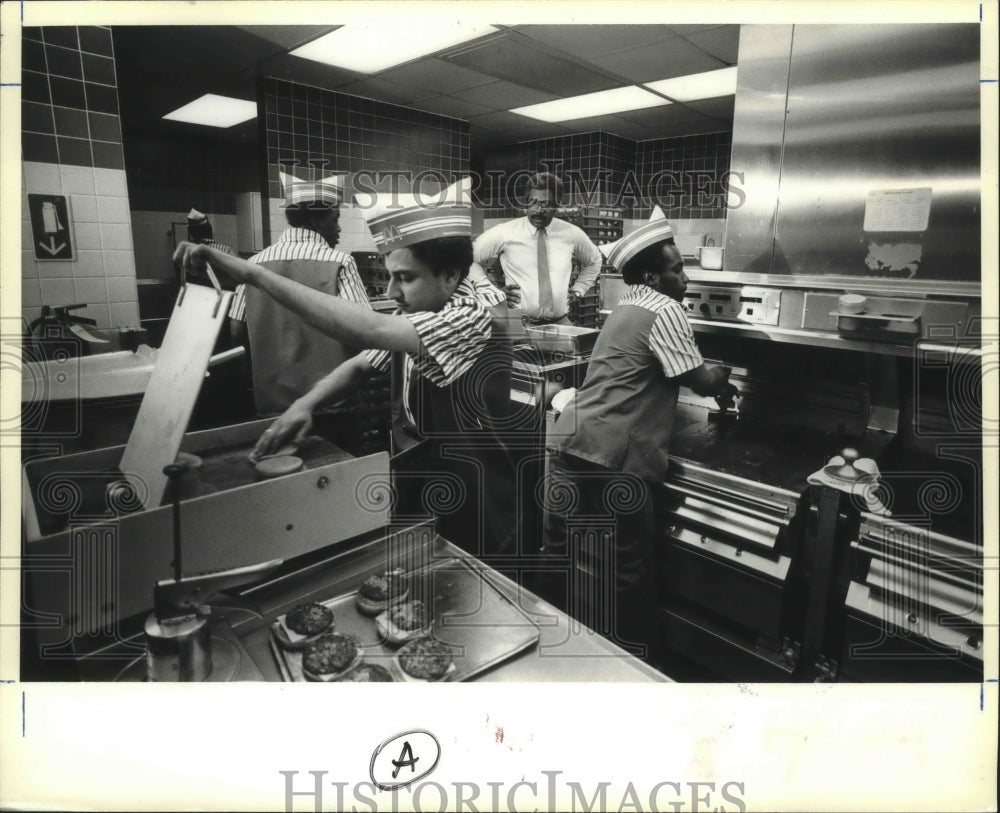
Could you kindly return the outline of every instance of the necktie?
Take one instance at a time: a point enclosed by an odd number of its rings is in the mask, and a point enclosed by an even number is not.
[[[537,264],[539,299],[539,317],[554,316],[554,303],[548,262],[546,229],[540,228],[537,233]]]

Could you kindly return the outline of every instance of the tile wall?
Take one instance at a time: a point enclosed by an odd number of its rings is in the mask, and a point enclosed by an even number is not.
[[[129,206],[119,123],[112,34],[108,27],[27,27],[22,30],[22,317],[29,321],[37,317],[43,304],[54,306],[84,303],[89,307],[75,313],[96,320],[100,328],[135,326],[139,322]],[[37,261],[34,256],[26,196],[29,192],[66,195],[76,251],[75,260]]]
[[[407,170],[414,175],[425,172],[422,188],[431,191],[438,187],[442,176],[448,182],[469,172],[469,124],[464,121],[404,107],[267,77],[262,82],[270,204],[270,234],[272,241],[285,227],[278,172],[282,166],[292,166],[300,177],[314,177],[318,174],[352,173],[364,170],[372,173]],[[347,251],[374,251],[374,245],[360,212],[343,207],[339,248]],[[400,188],[407,188],[408,180],[400,181]]]
[[[570,182],[566,203],[615,205],[624,207],[626,217],[640,221],[648,218],[653,202],[660,203],[671,221],[725,218],[725,197],[722,181],[729,168],[732,134],[728,132],[637,142],[611,134],[591,133],[542,139],[492,151],[484,157],[485,177],[482,199],[486,210],[486,224],[522,215],[510,193],[519,194],[520,188],[498,182],[489,176],[493,173],[505,173],[505,178],[519,171],[551,170]]]

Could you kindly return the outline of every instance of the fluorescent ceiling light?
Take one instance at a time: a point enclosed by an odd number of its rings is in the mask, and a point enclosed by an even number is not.
[[[547,122],[558,122],[671,104],[668,100],[659,97],[637,86],[628,86],[516,108],[508,111]]]
[[[684,102],[736,94],[736,66],[728,68],[678,77],[644,84],[649,88],[670,97],[679,102]]]
[[[224,128],[230,127],[257,117],[257,102],[249,101],[212,94],[205,94],[194,101],[163,116],[164,119]]]
[[[400,64],[485,35],[498,29],[486,24],[437,23],[433,25],[415,27],[411,21],[391,24],[347,24],[288,53],[292,55],[338,67],[369,74]]]

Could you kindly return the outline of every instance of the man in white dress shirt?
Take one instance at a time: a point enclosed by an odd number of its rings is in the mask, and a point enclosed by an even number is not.
[[[581,228],[554,217],[562,191],[562,182],[552,173],[537,173],[528,180],[526,216],[500,224],[484,232],[474,243],[474,262],[470,272],[470,280],[480,282],[487,279],[483,264],[498,257],[507,285],[518,285],[522,295],[521,306],[526,324],[570,324],[568,313],[571,301],[582,296],[595,282],[602,266],[602,254]],[[574,258],[581,264],[580,274],[571,286],[570,280]]]

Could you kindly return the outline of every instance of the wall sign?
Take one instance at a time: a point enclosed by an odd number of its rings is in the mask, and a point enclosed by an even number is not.
[[[68,260],[75,260],[67,199],[65,195],[28,194],[28,199],[34,256],[37,261]]]
[[[864,232],[922,232],[927,230],[932,198],[932,188],[910,188],[912,189],[873,190],[869,192],[866,201],[864,223]]]

